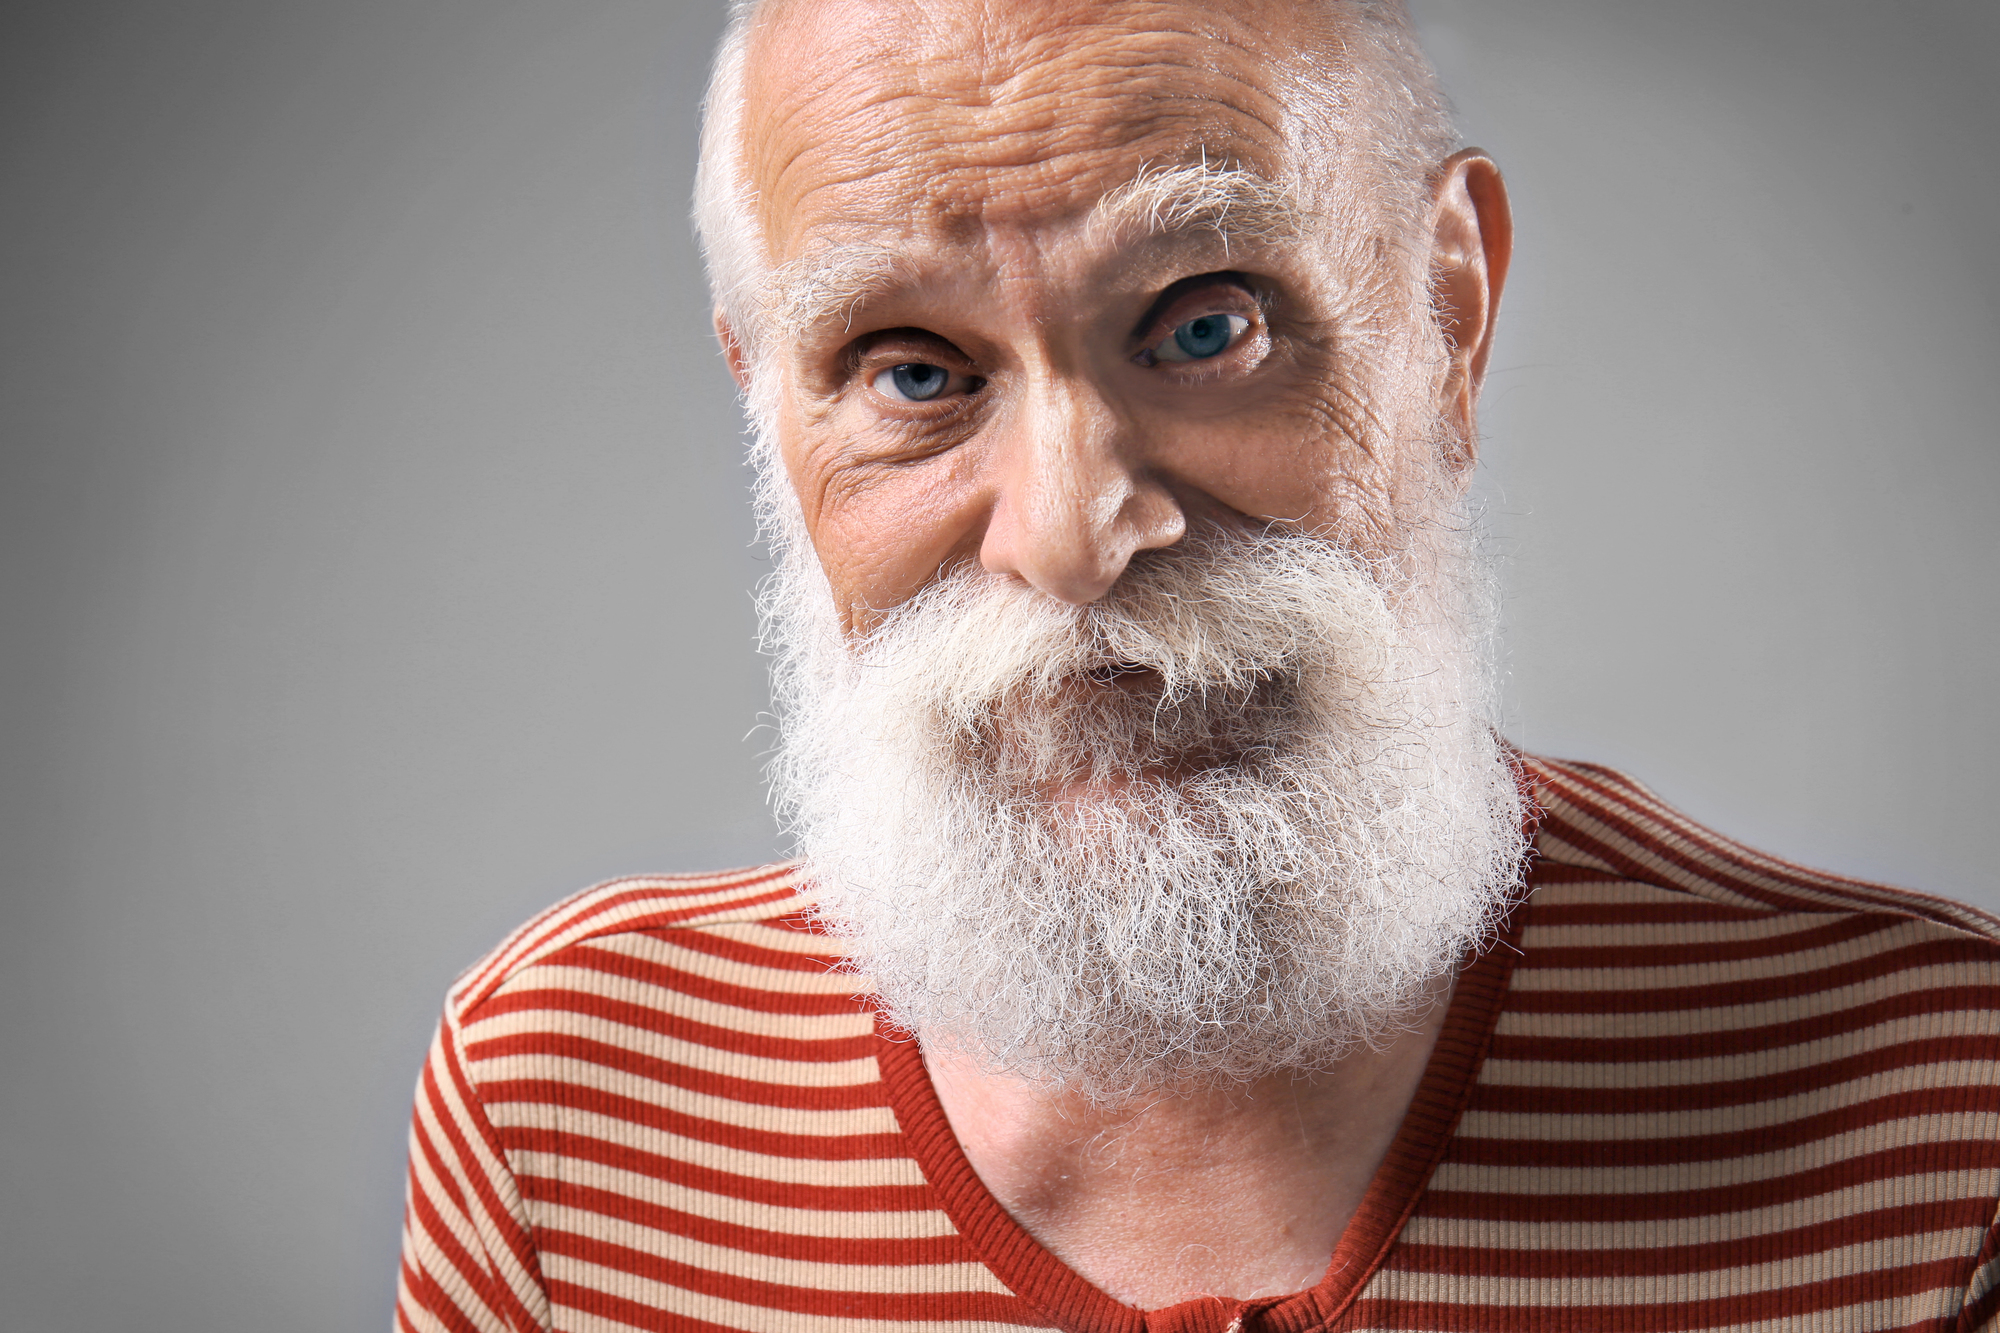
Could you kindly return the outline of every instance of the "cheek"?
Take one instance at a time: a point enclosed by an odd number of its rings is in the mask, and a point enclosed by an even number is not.
[[[1371,529],[1388,500],[1384,475],[1371,458],[1308,404],[1298,404],[1259,415],[1254,423],[1237,420],[1175,423],[1166,430],[1162,461],[1180,484],[1248,519],[1334,535],[1357,534]]]
[[[804,432],[800,447],[786,451],[788,469],[800,499],[806,530],[850,631],[867,631],[878,613],[899,605],[931,582],[942,568],[975,556],[991,506],[969,451],[954,451],[916,462],[877,462],[841,449],[831,421],[825,430]]]

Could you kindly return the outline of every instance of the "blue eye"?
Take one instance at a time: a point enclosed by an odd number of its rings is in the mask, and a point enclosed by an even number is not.
[[[874,380],[874,387],[886,396],[913,402],[929,401],[940,395],[948,385],[950,376],[944,367],[926,363],[906,363],[897,365],[877,375]]]
[[[1175,328],[1172,335],[1152,351],[1157,361],[1189,361],[1205,359],[1218,355],[1232,345],[1249,327],[1249,320],[1242,316],[1224,313],[1214,313],[1186,321]]]

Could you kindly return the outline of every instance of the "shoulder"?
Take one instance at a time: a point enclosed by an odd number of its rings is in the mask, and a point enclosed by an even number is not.
[[[1717,916],[1860,915],[1902,919],[1926,933],[2000,948],[2000,919],[1970,905],[1920,892],[1830,874],[1765,854],[1694,822],[1622,772],[1591,764],[1521,755],[1520,760],[1538,821],[1535,840],[1537,896],[1562,897],[1561,885],[1623,885],[1610,896],[1663,908],[1676,907]]]
[[[1848,1079],[1854,1060],[1882,1068],[1971,1061],[1960,1073],[1984,1088],[2000,1084],[2000,922],[1976,908],[1943,898],[1820,872],[1756,851],[1694,823],[1623,774],[1595,766],[1524,757],[1539,820],[1509,999],[1512,1021],[1536,1055],[1603,1065],[1688,1060],[1705,1083],[1839,1065]],[[1634,1078],[1658,1076],[1633,1065]]]
[[[446,1021],[456,1026],[532,1000],[537,1006],[572,1007],[552,993],[605,997],[639,990],[657,994],[661,988],[746,1009],[816,1010],[828,1000],[851,1010],[853,993],[866,983],[842,970],[840,945],[821,931],[811,917],[812,901],[793,862],[710,873],[630,876],[599,883],[558,902],[522,925],[456,980],[446,1000]]]

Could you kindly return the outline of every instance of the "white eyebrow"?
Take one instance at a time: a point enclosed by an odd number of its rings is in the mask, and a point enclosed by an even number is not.
[[[853,311],[861,304],[893,288],[909,278],[910,260],[897,250],[876,244],[852,243],[827,247],[788,261],[769,274],[760,306],[760,321],[772,334],[795,341],[803,332],[837,320],[851,326]]]
[[[1101,197],[1088,220],[1092,234],[1127,241],[1173,232],[1211,231],[1221,236],[1226,252],[1232,239],[1271,244],[1297,239],[1306,229],[1307,215],[1289,190],[1255,173],[1239,167],[1215,166],[1205,162],[1172,167],[1143,167],[1133,180]]]
[[[1170,233],[1211,232],[1221,237],[1226,255],[1232,240],[1272,244],[1295,239],[1305,230],[1306,214],[1288,190],[1246,169],[1199,164],[1163,168],[1143,167],[1134,179],[1101,197],[1085,221],[1088,236],[1116,245]],[[804,332],[838,321],[850,326],[857,307],[913,278],[913,263],[907,255],[891,247],[867,243],[844,243],[827,247],[784,263],[769,274],[759,303],[761,334],[795,342]]]

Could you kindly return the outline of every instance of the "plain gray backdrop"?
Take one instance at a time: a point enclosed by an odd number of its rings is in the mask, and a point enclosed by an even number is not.
[[[5,265],[0,460],[5,922],[0,952],[0,1323],[6,1330],[316,1333],[385,1327],[393,1282],[408,1091],[448,980],[536,907],[611,873],[752,863],[776,850],[759,783],[764,676],[748,596],[757,575],[732,389],[715,353],[686,212],[699,93],[721,5],[660,0],[18,0],[0,56]],[[1706,823],[1787,856],[2000,907],[1991,856],[1996,788],[2000,317],[1993,0],[1418,0],[1420,16],[1469,133],[1509,169],[1521,243],[1487,395],[1485,496],[1509,580],[1509,733],[1532,749],[1623,765]]]

